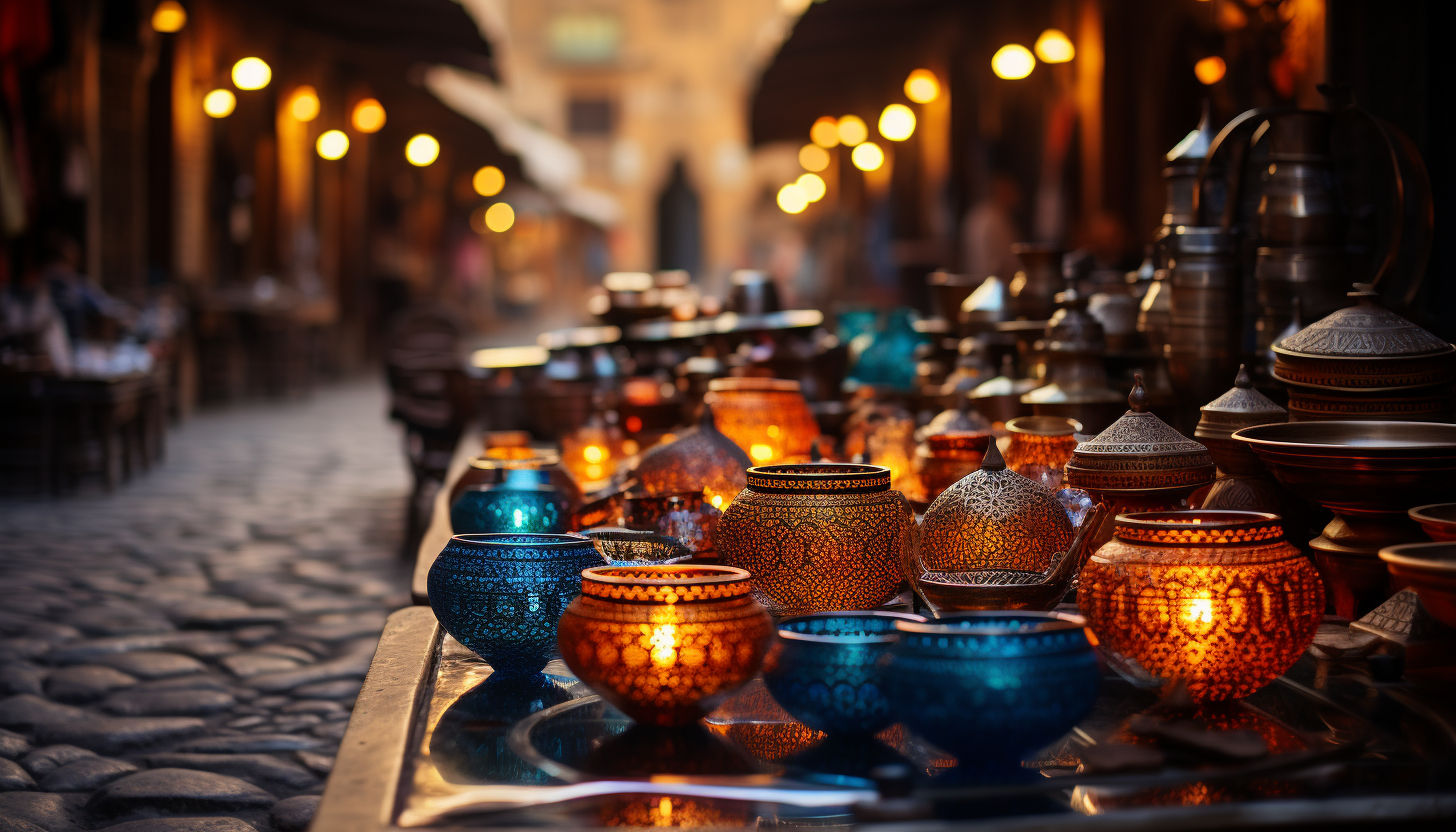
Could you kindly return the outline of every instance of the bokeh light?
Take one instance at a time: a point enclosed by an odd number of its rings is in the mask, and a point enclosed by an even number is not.
[[[494,166],[484,166],[476,171],[472,179],[472,187],[479,196],[490,197],[500,193],[505,183],[505,176],[499,168]]]
[[[232,68],[231,75],[234,85],[243,90],[257,90],[266,87],[271,80],[272,72],[268,64],[259,58],[253,57],[246,57],[236,62]]]
[[[846,146],[855,146],[865,141],[868,137],[868,127],[862,119],[854,115],[847,115],[838,119],[837,130],[839,141]]]
[[[803,174],[796,180],[796,184],[809,203],[816,202],[823,198],[828,190],[823,178],[812,172]]]
[[[438,157],[440,149],[438,141],[432,136],[428,134],[417,134],[408,141],[405,150],[406,159],[413,165],[423,167],[432,164]]]
[[[1060,30],[1055,28],[1048,28],[1040,35],[1034,45],[1036,57],[1048,64],[1062,63],[1071,61],[1075,56],[1075,48],[1068,36]]]
[[[817,144],[810,143],[803,146],[799,151],[798,158],[802,167],[811,172],[821,172],[828,167],[830,160],[828,152]]]
[[[222,118],[228,116],[234,111],[236,103],[236,97],[230,90],[222,89],[214,89],[203,98],[203,108],[205,113],[214,118]]]
[[[992,57],[992,67],[995,74],[1002,79],[1015,80],[1027,77],[1034,70],[1036,61],[1030,50],[1019,44],[1007,44],[999,49]]]
[[[501,232],[508,230],[514,225],[515,215],[513,208],[505,202],[499,202],[489,207],[485,214],[485,225],[490,231]]]
[[[342,131],[335,129],[327,131],[320,135],[316,143],[317,152],[323,158],[329,160],[338,160],[347,154],[350,144],[348,136]]]
[[[911,101],[923,104],[932,102],[938,98],[940,93],[940,87],[937,77],[928,69],[916,69],[910,73],[904,84],[904,92]]]
[[[154,9],[151,19],[151,25],[154,30],[161,33],[174,33],[179,31],[185,26],[187,19],[186,11],[177,0],[161,0]]]
[[[851,158],[856,168],[867,172],[877,170],[884,164],[884,154],[880,147],[872,142],[865,142],[854,148]]]
[[[883,137],[892,141],[905,141],[913,134],[916,124],[916,118],[913,111],[903,104],[893,103],[884,108],[878,122],[878,130]]]
[[[778,206],[788,214],[798,214],[805,210],[809,202],[807,197],[797,183],[791,183],[783,186],[778,192],[776,199]]]
[[[818,118],[811,127],[810,138],[815,144],[823,148],[832,148],[840,143],[838,122],[835,118],[828,116]]]
[[[1198,61],[1194,67],[1194,73],[1197,79],[1204,85],[1212,85],[1220,81],[1226,73],[1226,63],[1220,56],[1209,56]]]
[[[297,120],[301,122],[308,122],[317,117],[321,109],[321,105],[315,89],[311,86],[306,85],[298,87],[294,92],[289,107],[290,114]]]
[[[353,109],[351,120],[354,127],[362,133],[370,134],[376,132],[382,128],[386,121],[385,111],[380,102],[372,98],[367,98],[358,102]]]

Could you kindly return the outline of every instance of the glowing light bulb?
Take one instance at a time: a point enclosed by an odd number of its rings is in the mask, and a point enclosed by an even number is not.
[[[320,101],[314,88],[306,85],[297,88],[294,93],[289,108],[290,114],[297,120],[301,122],[309,122],[318,116],[321,108]]]
[[[154,9],[150,24],[154,30],[161,33],[174,33],[180,31],[185,25],[187,18],[186,11],[177,0],[161,0]]]
[[[854,115],[847,115],[840,118],[837,124],[837,132],[839,141],[847,146],[855,146],[865,141],[868,137],[868,127],[862,119]]]
[[[809,202],[807,196],[796,183],[791,183],[784,186],[778,191],[776,199],[778,206],[788,214],[798,214],[805,210]]]
[[[604,451],[600,446],[592,445],[588,445],[583,450],[583,457],[588,463],[595,464],[602,462],[605,456]]]
[[[865,142],[854,148],[851,158],[856,168],[867,172],[877,170],[884,164],[884,152],[874,142]]]
[[[826,185],[823,179],[814,173],[805,173],[796,180],[796,184],[808,202],[813,203],[823,198],[827,191]]]
[[[240,90],[257,90],[266,87],[271,80],[272,71],[267,63],[257,57],[246,57],[236,62],[232,68],[231,75],[233,82]]]
[[[493,205],[488,208],[485,215],[485,224],[490,231],[501,232],[509,230],[514,225],[515,215],[513,208],[507,203],[501,202]]]
[[[721,509],[723,502],[723,495],[715,494],[711,497],[710,502],[714,508]]]
[[[928,69],[916,69],[910,73],[904,84],[904,92],[911,101],[922,104],[931,102],[937,99],[940,93],[940,87],[937,77]]]
[[[428,134],[417,134],[408,141],[405,150],[406,159],[413,165],[423,167],[432,164],[438,157],[440,149],[438,141],[432,136]]]
[[[209,92],[203,99],[203,108],[205,113],[214,118],[222,118],[228,116],[235,110],[236,98],[231,91],[224,89],[216,89]]]
[[[1226,73],[1226,63],[1220,56],[1209,56],[1198,61],[1194,67],[1194,73],[1197,79],[1204,85],[1212,85],[1220,81]]]
[[[358,102],[354,107],[351,118],[352,123],[356,130],[368,134],[376,132],[382,128],[386,121],[386,113],[380,102],[372,98],[367,98]]]
[[[494,166],[485,166],[476,171],[472,179],[472,185],[476,193],[485,197],[495,196],[503,189],[505,182],[504,174],[500,169]]]
[[[913,110],[902,104],[894,103],[887,106],[882,112],[877,125],[881,135],[892,141],[903,141],[907,139],[913,134],[916,124],[916,120]]]
[[[329,160],[337,160],[347,154],[350,144],[348,136],[342,131],[336,129],[327,131],[320,135],[316,143],[317,153],[323,158]]]
[[[832,148],[840,143],[838,120],[828,116],[818,118],[811,127],[810,138],[815,144],[823,148]]]
[[[993,71],[998,77],[1008,80],[1015,80],[1027,77],[1035,67],[1036,60],[1029,49],[1019,44],[1009,44],[1002,47],[993,55],[992,62]]]
[[[1075,48],[1068,36],[1060,30],[1055,28],[1049,28],[1040,35],[1034,45],[1035,54],[1042,61],[1049,64],[1062,63],[1071,61],[1075,55]]]
[[[799,151],[798,158],[802,167],[811,172],[819,172],[824,170],[828,167],[830,160],[828,152],[817,144],[811,143],[803,146]]]

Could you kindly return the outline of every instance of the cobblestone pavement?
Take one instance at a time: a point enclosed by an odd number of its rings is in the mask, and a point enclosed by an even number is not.
[[[63,832],[106,828],[119,832],[297,830],[308,824],[388,612],[409,603],[407,564],[398,557],[408,479],[398,433],[385,419],[385,394],[379,385],[357,384],[323,390],[306,402],[246,406],[198,416],[169,435],[168,457],[162,465],[116,491],[55,501],[0,501],[0,832]]]

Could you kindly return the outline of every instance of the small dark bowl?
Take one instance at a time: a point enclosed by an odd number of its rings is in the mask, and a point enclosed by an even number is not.
[[[1404,544],[1383,548],[1378,555],[1385,562],[1396,588],[1411,587],[1416,591],[1426,609],[1439,621],[1451,627],[1456,627],[1456,542],[1440,542]]]
[[[776,700],[792,716],[809,727],[832,734],[870,734],[895,722],[883,686],[882,659],[899,636],[895,628],[896,622],[924,622],[921,616],[881,611],[831,612],[785,619],[778,624],[777,637],[763,670],[765,685]]]
[[[1438,542],[1456,541],[1456,503],[1440,503],[1420,506],[1409,509],[1408,516],[1417,522],[1431,539]]]

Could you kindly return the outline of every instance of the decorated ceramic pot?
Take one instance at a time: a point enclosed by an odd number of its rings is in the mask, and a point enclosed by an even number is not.
[[[901,640],[892,646],[885,674],[886,690],[896,717],[919,735],[961,759],[962,765],[997,769],[1014,768],[1023,757],[1061,737],[1087,715],[1098,696],[1100,673],[1084,617],[1062,613],[997,611],[957,613],[933,622],[896,622]]]
[[[560,654],[575,676],[638,723],[660,726],[685,726],[697,721],[755,675],[762,663],[772,629],[772,618],[751,595],[748,575],[743,570],[717,566],[668,565],[595,567],[580,573],[581,596],[568,606],[559,623]]]
[[[777,636],[765,664],[764,681],[776,701],[797,720],[815,729],[834,734],[870,734],[895,721],[884,691],[884,659],[893,643],[897,641],[896,621],[925,621],[919,616],[881,611],[848,613],[834,612],[786,619],[778,624]]]
[[[903,495],[890,489],[890,471],[883,466],[825,463],[759,466],[748,469],[747,486],[722,515],[717,534],[717,551],[724,564],[750,571],[756,595],[771,609],[782,614],[871,609],[895,597],[902,580],[902,564],[913,550],[914,520]]]
[[[555,653],[557,621],[569,602],[580,592],[580,571],[605,562],[590,539],[576,535],[544,534],[474,534],[453,536],[432,566],[427,578],[430,604],[442,627],[459,642],[485,660],[499,674],[530,674],[540,671]]]
[[[731,377],[711,380],[706,400],[711,407],[715,426],[758,464],[783,461],[805,461],[809,459],[812,443],[819,434],[818,426],[797,381],[751,377]]]
[[[1115,537],[1088,560],[1079,578],[1078,605],[1089,621],[1108,664],[1134,684],[1157,689],[1182,682],[1196,702],[1244,698],[1283,674],[1309,646],[1324,615],[1324,590],[1314,565],[1285,539],[1281,519],[1275,514],[1237,511],[1166,511],[1125,514],[1116,518]]]
[[[643,493],[654,495],[688,492],[696,492],[717,509],[727,505],[742,488],[746,480],[745,470],[750,464],[748,454],[715,426],[713,407],[704,404],[698,425],[682,433],[675,441],[653,447],[642,454],[631,473]]]
[[[513,469],[506,472],[504,480],[499,484],[473,487],[465,490],[450,508],[451,528],[457,534],[539,533],[550,534],[565,532],[570,528],[572,513],[568,495],[554,485],[542,482],[537,471],[525,469]]]

